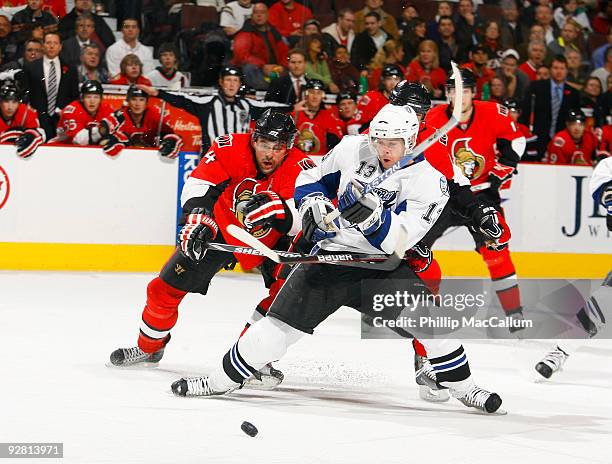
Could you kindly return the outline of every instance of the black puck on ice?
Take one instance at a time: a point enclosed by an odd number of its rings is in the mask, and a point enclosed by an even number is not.
[[[258,429],[252,424],[250,422],[244,421],[241,425],[241,430],[248,435],[252,437],[256,436],[258,432]]]

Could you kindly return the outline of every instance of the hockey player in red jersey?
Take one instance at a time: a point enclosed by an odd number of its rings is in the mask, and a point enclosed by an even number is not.
[[[519,131],[525,138],[526,145],[525,154],[531,157],[535,157],[537,154],[537,148],[536,144],[537,138],[526,125],[519,122],[518,120],[521,113],[521,109],[520,102],[513,98],[507,98],[502,103],[508,110],[510,116],[515,122]]]
[[[314,167],[314,163],[292,144],[297,130],[290,116],[268,110],[258,120],[254,134],[234,134],[218,137],[185,184],[181,196],[183,226],[178,236],[178,248],[162,269],[159,276],[149,283],[137,347],[117,350],[112,353],[111,362],[115,365],[126,365],[143,362],[156,362],[160,360],[178,316],[178,306],[187,293],[206,294],[211,280],[218,271],[237,260],[245,270],[259,267],[265,272],[264,257],[207,250],[206,244],[212,241],[237,245],[244,245],[225,232],[227,225],[233,224],[244,228],[268,246],[273,247],[286,235],[296,235],[301,225],[293,201],[295,180],[301,171]],[[273,280],[263,272],[268,284]]]
[[[357,98],[355,94],[348,92],[338,93],[336,100],[335,112],[341,124],[343,135],[356,135],[361,132],[362,124],[360,120],[360,114],[357,107]]]
[[[332,112],[324,107],[323,102],[325,95],[325,86],[322,81],[316,79],[312,79],[302,86],[302,92],[304,96],[304,110],[294,113],[298,134],[295,143],[296,147],[311,156],[323,156],[339,142],[343,135],[342,130],[342,125]]]
[[[595,153],[597,146],[597,141],[596,137],[590,130],[586,129],[586,117],[581,110],[570,110],[566,118],[566,129],[557,133],[549,143],[547,149],[543,162],[550,164],[559,164],[592,165],[595,158]]]
[[[14,143],[17,148],[17,155],[23,158],[31,156],[40,145],[44,142],[45,136],[44,132],[40,127],[37,112],[26,104],[20,102],[20,94],[17,88],[14,84],[5,82],[0,89],[0,142],[7,143]]]
[[[382,78],[380,90],[371,90],[367,92],[359,98],[358,103],[359,119],[361,123],[367,125],[382,108],[385,104],[389,103],[389,96],[394,87],[403,79],[403,73],[399,66],[393,64],[389,64],[384,66],[381,76]]]
[[[62,110],[58,127],[58,136],[53,140],[57,142],[70,143],[81,145],[97,145],[103,136],[100,130],[103,119],[111,117],[112,109],[108,104],[103,101],[103,88],[101,82],[94,80],[88,80],[83,83],[81,87],[81,97],[68,105]]]
[[[170,158],[177,157],[183,144],[182,140],[178,135],[174,134],[167,115],[162,115],[157,107],[148,105],[148,95],[142,90],[132,86],[127,91],[127,106],[114,112],[104,123],[108,128],[109,135],[104,144],[103,150],[107,155],[116,156],[125,146],[138,147],[158,147],[160,155]]]
[[[507,107],[491,102],[473,101],[476,83],[473,72],[462,68],[463,96],[462,117],[460,123],[440,140],[446,146],[453,162],[471,182],[471,188],[479,202],[502,213],[499,190],[509,183],[517,164],[525,149],[525,137],[519,132],[516,124],[509,115]],[[506,315],[513,318],[511,332],[523,329],[520,294],[516,278],[516,273],[506,243],[500,246],[488,247],[486,236],[470,227],[470,231],[476,244],[476,248],[487,266],[499,300]],[[469,226],[472,221],[452,211],[451,207],[447,206],[441,216],[423,240],[430,247],[450,226]],[[449,119],[454,99],[454,81],[450,78],[446,86],[452,104],[434,107],[426,116],[426,123],[433,128],[442,127]]]
[[[596,153],[596,160],[599,161],[608,157],[612,156],[612,125],[607,124],[600,128],[595,128],[595,133],[598,143]]]

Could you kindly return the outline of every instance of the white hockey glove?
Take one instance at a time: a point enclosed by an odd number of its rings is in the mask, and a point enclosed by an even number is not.
[[[178,235],[178,243],[184,255],[196,263],[200,262],[207,252],[206,244],[214,240],[217,235],[219,229],[214,219],[206,214],[204,208],[194,208],[191,213],[187,216],[185,225],[183,226]]]
[[[325,223],[324,219],[326,215],[335,209],[333,203],[321,193],[314,193],[302,198],[299,211],[302,222],[302,230],[304,238],[308,241],[313,243],[317,243],[325,239],[333,238],[336,234],[334,228]]]
[[[352,180],[338,201],[338,208],[343,218],[352,224],[355,224],[362,233],[367,236],[376,232],[385,221],[384,208],[382,201],[376,193],[370,192],[365,195],[362,194],[364,187],[358,180]]]

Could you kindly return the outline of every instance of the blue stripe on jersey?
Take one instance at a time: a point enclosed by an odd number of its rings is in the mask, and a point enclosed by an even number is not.
[[[407,201],[405,200],[395,207],[395,212],[398,214],[407,210]]]
[[[319,181],[313,183],[296,186],[294,194],[294,198],[296,205],[298,208],[302,199],[307,195],[320,192],[324,194],[324,196],[330,199],[336,198],[342,172],[338,171],[323,176]]]
[[[460,364],[465,362],[467,359],[465,354],[466,353],[462,354],[460,358],[456,359],[455,361],[444,364],[436,364],[432,363],[432,366],[434,370],[438,370],[449,369],[455,367]]]
[[[382,223],[380,227],[372,235],[363,235],[368,241],[371,245],[376,247],[382,251],[381,245],[387,236],[390,229],[392,218],[390,209],[384,209],[381,217]]]

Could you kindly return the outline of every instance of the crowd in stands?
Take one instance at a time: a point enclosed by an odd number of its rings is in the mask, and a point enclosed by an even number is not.
[[[223,131],[249,130],[249,122],[262,107],[273,105],[294,115],[299,127],[299,146],[309,154],[323,154],[345,134],[360,132],[387,101],[390,90],[403,79],[423,84],[434,100],[445,100],[445,86],[453,61],[473,71],[477,79],[476,98],[506,105],[526,130],[531,143],[523,160],[556,163],[591,164],[609,153],[612,94],[612,2],[592,0],[465,0],[454,1],[396,0],[272,0],[254,3],[250,0],[197,0],[190,2],[170,0],[4,0],[0,13],[0,80],[2,101],[16,97],[37,111],[42,140],[97,143],[130,145],[129,136],[116,128],[125,122],[113,120],[115,114],[97,114],[102,106],[85,106],[84,96],[100,94],[97,83],[131,86],[132,92],[122,116],[132,120],[138,109],[129,100],[157,96],[173,105],[178,103],[201,120],[203,147]],[[67,137],[69,117],[64,113],[78,103],[85,111],[87,137]],[[219,92],[216,97],[179,96],[179,89],[194,86],[218,86]],[[1,116],[5,125],[23,133],[28,129],[19,121],[13,121],[3,102]],[[158,117],[157,133],[156,145],[171,132]],[[257,92],[265,95],[263,103],[252,100]],[[117,18],[114,32],[110,18]],[[177,141],[168,151],[174,155]]]

